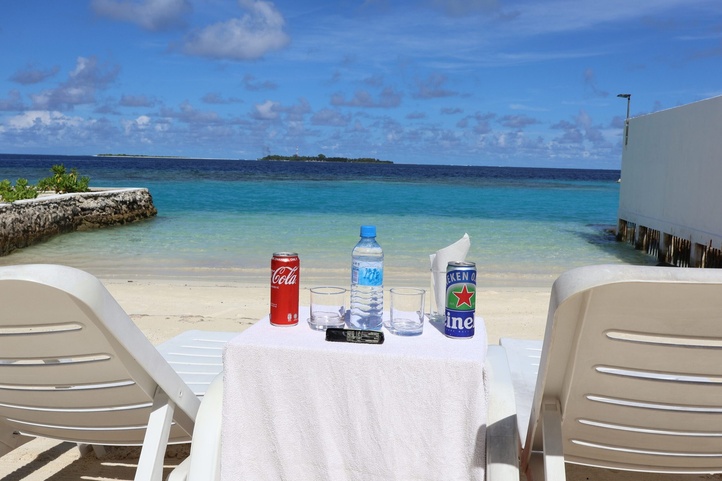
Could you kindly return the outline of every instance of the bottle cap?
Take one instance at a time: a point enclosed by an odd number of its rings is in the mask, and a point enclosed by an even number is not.
[[[376,226],[368,225],[362,225],[360,229],[360,236],[363,237],[376,237]]]

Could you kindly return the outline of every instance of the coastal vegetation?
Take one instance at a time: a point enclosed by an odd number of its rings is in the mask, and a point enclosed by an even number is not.
[[[27,179],[19,178],[14,185],[7,179],[0,181],[0,202],[13,202],[19,200],[36,198],[38,194],[37,187],[29,184]]]
[[[291,161],[314,162],[336,162],[359,163],[376,163],[391,164],[394,162],[370,158],[357,158],[335,157],[328,157],[323,154],[319,154],[316,156],[300,156],[296,154],[291,156],[273,155],[268,155],[259,159],[261,161]]]
[[[42,191],[53,191],[56,193],[64,193],[85,192],[89,191],[89,186],[90,178],[87,176],[79,176],[76,168],[72,168],[68,173],[63,164],[58,165],[53,165],[51,169],[52,176],[42,179],[38,183],[38,188]]]
[[[63,164],[58,165],[53,165],[51,169],[52,175],[39,180],[37,185],[31,185],[26,178],[18,178],[14,185],[7,179],[0,181],[0,201],[7,202],[13,202],[19,200],[36,198],[40,192],[70,193],[77,192],[86,192],[90,190],[89,187],[90,178],[86,176],[79,176],[77,169],[73,168],[68,172]]]

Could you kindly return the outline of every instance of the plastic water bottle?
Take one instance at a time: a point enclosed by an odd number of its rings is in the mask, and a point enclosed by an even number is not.
[[[350,309],[350,322],[352,327],[358,329],[381,330],[383,310],[383,252],[381,247],[376,241],[376,226],[361,226],[360,233],[361,239],[352,251],[352,271]]]

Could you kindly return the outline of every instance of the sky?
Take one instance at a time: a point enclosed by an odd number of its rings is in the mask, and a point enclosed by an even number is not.
[[[620,169],[627,100],[617,94],[630,94],[630,115],[636,117],[722,94],[722,3],[718,0],[274,0],[25,0],[5,2],[0,6],[0,153],[87,155],[113,153],[211,158],[256,159],[268,154],[314,156],[371,157],[398,163]]]

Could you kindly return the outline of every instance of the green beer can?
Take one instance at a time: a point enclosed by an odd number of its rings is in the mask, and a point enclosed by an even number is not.
[[[474,322],[476,298],[476,267],[474,262],[448,262],[446,278],[445,336],[456,339],[471,339],[474,335]]]

